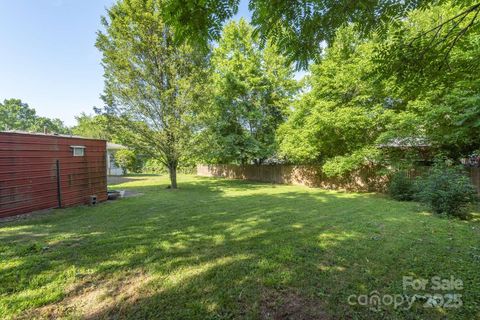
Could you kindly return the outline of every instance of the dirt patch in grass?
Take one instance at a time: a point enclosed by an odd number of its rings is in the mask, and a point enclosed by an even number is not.
[[[261,303],[261,319],[270,320],[281,320],[285,319],[294,320],[308,320],[313,319],[324,320],[331,319],[325,311],[321,301],[305,297],[293,290],[283,291],[264,290]]]
[[[133,305],[135,302],[144,297],[142,287],[152,280],[151,276],[139,271],[130,275],[112,279],[92,281],[93,280],[85,280],[79,283],[74,287],[69,289],[65,298],[59,302],[47,305],[30,311],[22,315],[17,319],[48,319],[71,318],[92,319],[103,318],[114,310],[115,315],[122,314],[123,306]]]

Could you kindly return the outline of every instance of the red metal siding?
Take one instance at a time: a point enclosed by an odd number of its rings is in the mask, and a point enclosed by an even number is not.
[[[38,210],[58,207],[58,187],[56,169],[56,161],[59,160],[61,199],[62,207],[88,203],[91,195],[97,195],[97,201],[103,201],[107,199],[106,161],[106,142],[102,140],[97,140],[51,135],[12,133],[0,133],[0,217],[9,216]],[[81,157],[73,157],[72,145],[85,147],[85,155]]]

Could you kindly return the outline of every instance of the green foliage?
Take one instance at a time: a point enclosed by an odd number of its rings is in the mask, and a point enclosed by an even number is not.
[[[271,38],[291,61],[297,61],[298,68],[305,68],[309,61],[320,58],[323,49],[318,44],[324,41],[330,44],[335,40],[337,35],[336,31],[349,23],[354,23],[358,25],[358,30],[363,37],[373,30],[384,30],[386,25],[391,22],[404,17],[411,10],[417,7],[421,7],[430,1],[415,0],[397,1],[380,0],[376,1],[361,1],[353,2],[333,0],[315,0],[299,1],[291,0],[275,2],[267,0],[252,0],[249,5],[253,9],[252,22],[263,39]]]
[[[280,153],[291,162],[299,163],[324,162],[335,157],[346,157],[333,162],[344,163],[347,170],[348,157],[352,156],[351,160],[357,164],[361,155],[359,150],[365,147],[372,146],[374,142],[392,120],[394,113],[382,105],[384,97],[381,84],[374,83],[374,79],[369,78],[369,74],[373,71],[373,63],[372,59],[374,44],[361,39],[360,35],[352,25],[338,30],[337,41],[327,51],[323,60],[319,63],[312,66],[308,83],[311,89],[296,102],[293,110],[286,123],[278,129],[278,139],[280,146]],[[334,170],[330,164],[326,170],[336,174],[345,170],[341,168]],[[353,153],[359,151],[357,159]]]
[[[379,165],[380,157],[380,151],[373,147],[365,147],[355,151],[351,154],[347,156],[337,156],[330,159],[326,161],[322,168],[323,172],[329,177],[344,177],[360,170],[363,168],[369,168],[373,169]]]
[[[122,138],[121,142],[162,163],[169,169],[199,161],[214,163],[259,163],[279,158],[291,163],[318,163],[330,177],[348,175],[365,166],[378,167],[385,163],[380,153],[397,167],[405,167],[439,152],[456,160],[479,149],[480,85],[478,78],[480,48],[480,27],[471,24],[473,10],[462,21],[448,20],[467,8],[468,2],[446,3],[423,7],[424,1],[383,2],[361,3],[361,9],[331,1],[284,2],[273,5],[270,1],[252,0],[250,4],[257,30],[243,20],[227,23],[211,56],[207,57],[193,45],[192,36],[201,42],[219,36],[223,21],[235,13],[238,1],[187,2],[144,0],[123,0],[114,5],[103,22],[106,30],[99,33],[97,45],[104,55],[106,85],[104,99],[107,105],[106,121]],[[293,56],[296,61],[314,61],[300,96],[293,98],[298,89],[289,61]],[[393,148],[378,148],[398,139],[403,140],[425,139],[427,145],[424,150],[415,146],[397,146]],[[372,28],[395,16],[399,17],[379,29]],[[447,21],[450,27],[437,27],[441,21]],[[451,35],[461,35],[451,44]],[[344,23],[349,12],[349,23]],[[209,70],[204,66],[211,61]]]
[[[247,163],[252,162],[259,163],[274,155],[276,150],[275,139],[275,131],[279,124],[285,120],[287,110],[297,86],[296,82],[293,78],[293,69],[288,65],[283,57],[277,53],[275,46],[268,44],[265,48],[261,49],[250,25],[242,19],[238,22],[231,22],[225,28],[218,46],[214,50],[212,58],[212,100],[206,116],[207,130],[202,133],[201,138],[209,143],[205,146],[206,161],[221,163]]]
[[[364,34],[376,29],[384,30],[389,21],[402,19],[408,11],[431,1],[419,0],[393,1],[389,0],[367,1],[354,2],[333,0],[284,0],[280,1],[262,0],[249,0],[249,8],[252,12],[252,22],[263,44],[271,40],[290,61],[296,61],[299,68],[306,68],[309,62],[316,59],[320,56],[322,48],[319,44],[325,41],[331,43],[335,36],[335,31],[347,23],[358,23],[361,27],[360,31]],[[174,0],[170,1],[159,1],[160,11],[163,19],[176,30],[176,38],[177,42],[187,41],[205,48],[210,40],[219,40],[223,23],[231,18],[237,13],[240,0],[209,0],[205,1],[183,0]]]
[[[415,181],[410,177],[409,177],[405,171],[398,171],[391,176],[389,183],[388,191],[391,197],[396,200],[403,201],[409,201],[413,200],[416,192]]]
[[[333,103],[329,102],[318,101],[315,105],[311,106],[307,104],[300,106],[288,120],[278,131],[281,154],[287,158],[290,162],[301,163],[323,162],[337,156],[346,156],[372,143],[381,131],[386,122],[387,116],[382,109],[376,108],[371,110],[352,107],[335,107]]]
[[[438,73],[438,64],[443,65],[443,57],[429,52],[432,47],[447,54],[451,47],[462,46],[463,37],[469,29],[478,27],[475,22],[479,8],[478,4],[468,0],[456,1],[456,7],[450,10],[451,15],[446,15],[444,10],[434,19],[425,16],[424,11],[432,11],[432,4],[444,3],[444,1],[413,0],[399,1],[384,0],[370,1],[306,0],[302,1],[294,0],[273,1],[269,0],[249,0],[249,8],[252,12],[252,23],[263,45],[269,41],[275,44],[288,60],[297,62],[297,68],[306,68],[311,61],[318,62],[322,55],[323,44],[330,45],[337,39],[337,31],[350,22],[357,24],[361,36],[365,37],[373,31],[384,35],[389,28],[393,28],[392,35],[386,45],[382,59],[392,61],[391,66],[402,72],[420,74],[418,65],[431,65],[429,72]],[[184,41],[205,48],[211,40],[219,41],[223,23],[231,18],[237,13],[240,0],[211,0],[207,1],[181,0],[159,1],[162,18],[176,30],[176,41],[180,43]],[[413,17],[412,13],[423,17],[421,26],[410,26],[408,30],[398,26],[407,26],[406,17]],[[412,34],[420,29],[421,33],[414,37],[403,39],[405,35]],[[458,18],[448,23],[444,23],[456,15]],[[402,41],[394,43],[397,38]]]
[[[138,158],[134,151],[127,149],[121,149],[115,152],[115,161],[118,166],[121,167],[124,172],[129,172],[133,173],[138,172],[141,168],[141,163]]]
[[[387,148],[382,149],[385,158],[396,166],[406,166],[420,160],[424,161],[436,153],[444,154],[453,159],[458,159],[469,155],[480,147],[480,141],[474,137],[480,136],[480,126],[478,120],[480,116],[479,101],[480,83],[477,76],[479,68],[480,28],[475,26],[469,28],[447,54],[441,37],[450,35],[442,30],[434,45],[427,52],[423,52],[424,46],[403,47],[411,53],[411,61],[404,61],[398,48],[428,31],[439,23],[461,12],[465,8],[447,3],[422,10],[413,10],[402,21],[389,25],[389,31],[384,34],[371,33],[368,38],[363,35],[361,24],[344,26],[336,31],[335,38],[319,61],[312,66],[306,92],[295,103],[288,120],[278,130],[279,153],[292,163],[326,163],[327,171],[333,174],[347,173],[349,166],[359,162],[355,156],[360,150],[388,144],[395,140],[424,140],[427,147],[397,146],[395,150]],[[415,62],[415,57],[420,57],[414,66],[402,64]],[[465,26],[467,19],[458,25]],[[441,70],[432,71],[444,64]]]
[[[454,3],[448,2],[442,5],[433,6],[426,10],[413,11],[405,21],[390,28],[386,40],[379,45],[375,59],[375,74],[389,85],[390,94],[398,100],[396,110],[409,113],[413,119],[408,127],[391,127],[392,133],[402,130],[404,135],[419,135],[427,137],[435,151],[448,154],[452,158],[457,159],[467,155],[480,147],[480,143],[474,138],[480,134],[479,118],[480,114],[479,103],[480,82],[477,75],[480,68],[480,62],[478,58],[480,54],[480,28],[478,24],[470,25],[472,18],[476,16],[474,12],[462,19],[460,14],[469,3],[458,2]],[[447,23],[441,28],[436,28],[439,22]],[[449,19],[457,16],[461,18],[448,22]]]
[[[96,45],[103,55],[102,64],[104,68],[105,86],[103,98],[107,106],[106,115],[114,130],[122,130],[122,141],[146,156],[158,159],[169,169],[172,184],[172,188],[176,188],[176,170],[187,150],[195,127],[196,115],[204,97],[201,93],[204,87],[205,76],[204,71],[205,57],[190,46],[175,44],[173,29],[165,24],[162,18],[162,6],[165,2],[146,0],[120,0],[108,10],[108,15],[101,20],[105,31],[99,31]]]
[[[447,167],[443,165],[435,165],[427,175],[418,180],[418,192],[417,199],[425,203],[437,214],[449,214],[464,219],[468,216],[468,206],[477,201],[477,191],[463,171],[463,168],[455,167]]]
[[[168,169],[159,161],[155,159],[147,159],[144,163],[142,169],[142,173],[151,174],[164,174],[168,173]],[[178,172],[184,174],[196,174],[196,166],[191,163],[185,162],[183,163],[178,168]]]
[[[161,8],[159,11],[162,15],[163,20],[175,29],[175,39],[178,44],[186,41],[199,47],[208,48],[207,43],[212,39],[218,40],[221,34],[223,23],[234,16],[237,12],[240,0],[210,0],[204,1],[190,0],[174,1],[158,1]]]
[[[146,160],[142,168],[142,173],[151,174],[164,174],[169,172],[163,163],[156,159],[151,158]]]
[[[109,124],[108,118],[104,115],[88,115],[84,113],[79,114],[81,115],[75,117],[77,123],[72,129],[72,133],[75,135],[92,138],[105,140],[110,141],[114,141],[117,139],[114,139],[115,134]]]
[[[471,1],[447,1],[440,5],[429,6],[427,10],[413,10],[403,22],[390,25],[386,38],[378,48],[376,58],[380,72],[395,79],[397,89],[410,96],[433,90],[442,91],[455,84],[455,80],[463,80],[468,73],[473,73],[480,67],[480,62],[476,58],[479,52],[478,41],[478,34],[480,27],[476,21],[480,4],[476,4],[477,9],[471,10]],[[468,78],[472,80],[477,78],[474,74],[470,74]]]
[[[50,133],[54,133],[65,134],[69,133],[69,129],[65,126],[61,120],[57,119],[53,119],[37,116],[35,109],[31,108],[27,103],[23,103],[20,99],[5,99],[0,105],[0,130],[16,130],[43,133],[45,129]]]
[[[428,99],[416,101],[411,104],[422,121],[422,126],[429,138],[437,148],[447,154],[450,158],[457,159],[469,155],[480,147],[480,141],[476,137],[480,135],[480,81],[477,81],[458,83],[457,88],[453,88],[441,96],[438,96],[433,99]],[[471,88],[459,88],[464,86],[468,86]]]

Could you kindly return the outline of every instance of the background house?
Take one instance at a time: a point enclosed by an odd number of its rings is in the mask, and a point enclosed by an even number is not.
[[[115,160],[115,155],[118,150],[127,149],[125,146],[118,144],[107,142],[107,175],[117,176],[122,175],[124,174],[124,170],[118,166]]]

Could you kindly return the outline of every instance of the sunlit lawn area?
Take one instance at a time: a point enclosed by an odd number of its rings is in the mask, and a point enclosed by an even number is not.
[[[429,215],[418,204],[396,202],[379,195],[344,193],[299,187],[181,176],[179,180],[180,191],[166,190],[167,177],[132,177],[116,189],[131,189],[144,194],[92,207],[83,207],[59,210],[18,221],[0,224],[0,318],[89,318],[230,319],[397,319],[471,319],[480,318],[480,222],[452,220]],[[463,306],[457,309],[423,308],[425,300],[415,303],[409,311],[385,305],[374,311],[363,305],[349,305],[348,298],[352,295],[368,294],[375,290],[380,294],[447,293],[451,291],[416,291],[402,288],[402,276],[429,279],[434,276],[445,278],[453,277],[463,280],[463,289],[454,292],[462,295]]]

